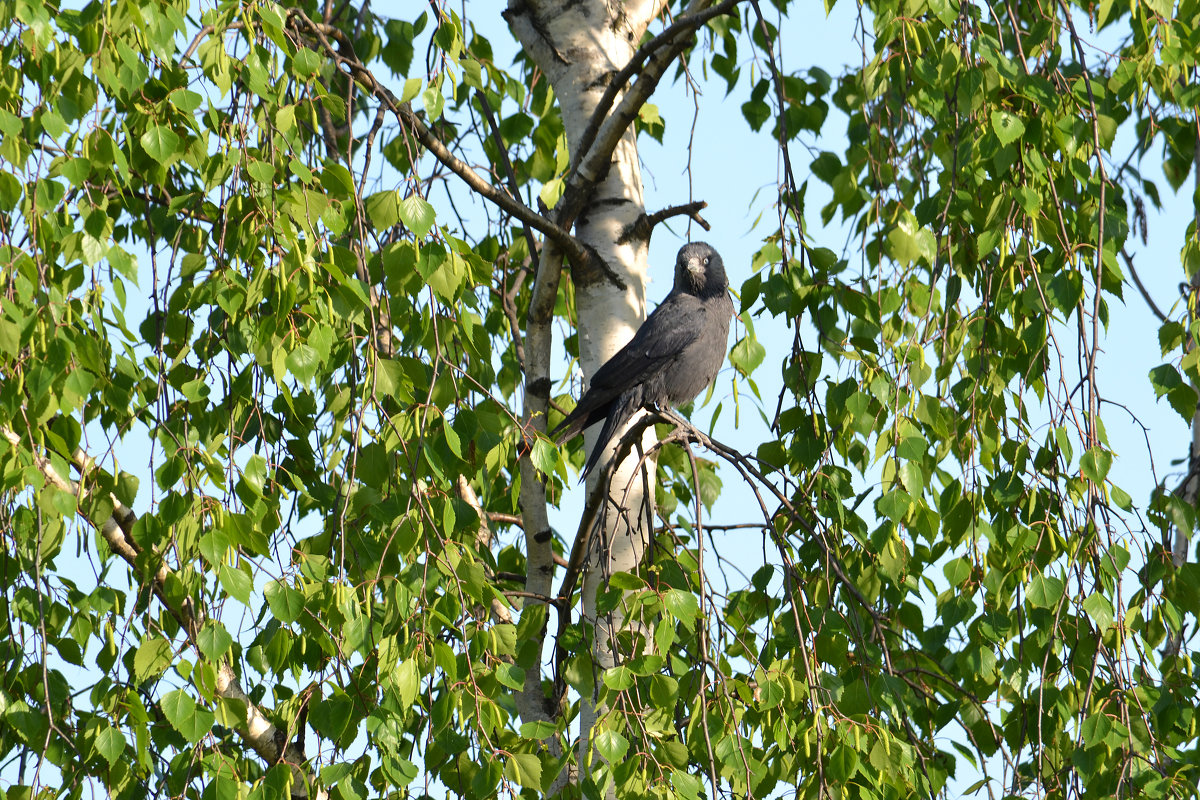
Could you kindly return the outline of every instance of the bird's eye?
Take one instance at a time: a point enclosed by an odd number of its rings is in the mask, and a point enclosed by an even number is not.
[[[704,265],[708,265],[710,262],[710,257],[706,256],[703,260]]]

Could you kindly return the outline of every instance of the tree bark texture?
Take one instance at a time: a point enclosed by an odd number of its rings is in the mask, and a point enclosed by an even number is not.
[[[646,316],[647,238],[626,235],[645,214],[642,178],[634,130],[627,126],[612,150],[607,169],[594,176],[583,197],[566,195],[560,203],[558,224],[573,225],[576,237],[589,252],[591,264],[571,264],[576,293],[580,361],[588,377],[631,338]],[[596,147],[596,138],[588,130],[611,80],[630,62],[651,20],[663,9],[662,0],[619,3],[513,0],[505,16],[524,49],[550,80],[561,108],[573,164],[578,164]],[[623,623],[620,614],[598,619],[594,598],[611,573],[636,569],[646,548],[653,517],[653,464],[639,470],[637,450],[611,473],[611,490],[587,555],[582,590],[584,623],[594,631],[593,655],[598,672],[616,664],[615,635]],[[531,312],[526,343],[529,364],[526,389],[549,386],[548,361],[550,344],[549,329]],[[538,574],[538,594],[550,595],[552,569],[550,541],[535,542],[527,530],[531,579]],[[543,512],[533,509],[539,490],[544,508],[544,486],[533,485],[531,470],[522,471],[522,506],[528,525],[531,515],[543,522],[531,530],[548,532]],[[590,733],[599,712],[593,698],[584,697],[580,714],[579,765],[585,772]],[[533,675],[523,694],[523,713],[540,698],[540,676]],[[538,281],[550,280],[556,265],[544,263],[555,255],[543,249]],[[593,447],[597,429],[586,434],[586,447]],[[590,480],[602,480],[607,470],[596,470]],[[530,399],[526,400],[526,420],[533,420]],[[653,442],[651,428],[645,435],[645,446]],[[532,398],[544,410],[544,398]],[[612,105],[619,106],[623,90]]]

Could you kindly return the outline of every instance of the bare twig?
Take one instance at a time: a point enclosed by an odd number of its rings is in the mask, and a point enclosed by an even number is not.
[[[1159,320],[1161,322],[1165,322],[1167,317],[1158,307],[1148,291],[1141,281],[1132,259],[1126,248],[1121,248],[1121,254],[1126,263],[1128,269],[1139,292],[1151,310]]]
[[[482,113],[487,123],[504,169],[510,195],[515,199],[520,200],[520,191],[518,181],[508,151],[508,147],[501,134],[493,112],[484,92],[477,90],[474,96],[478,102]],[[523,230],[531,258],[538,250],[537,243],[532,234],[530,227],[526,226]]]
[[[671,217],[685,215],[689,217],[706,231],[711,231],[711,226],[704,218],[699,215],[699,211],[707,207],[707,203],[703,201],[695,201],[688,203],[669,207],[649,215],[641,214],[634,223],[625,229],[617,240],[618,244],[622,244],[634,239],[649,240],[655,227]]]

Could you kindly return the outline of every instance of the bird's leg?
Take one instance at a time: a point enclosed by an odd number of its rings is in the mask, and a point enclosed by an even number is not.
[[[683,417],[676,409],[668,406],[664,409],[658,411],[666,420],[681,428],[690,429],[693,427],[690,422]]]
[[[671,407],[656,400],[652,400],[644,405],[645,410],[652,415],[656,416],[663,421],[673,421],[676,417],[672,413]]]

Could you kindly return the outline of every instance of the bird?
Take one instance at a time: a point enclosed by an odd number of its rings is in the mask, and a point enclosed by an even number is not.
[[[716,250],[704,241],[685,244],[677,254],[673,289],[639,327],[632,339],[593,374],[588,388],[575,407],[550,434],[561,445],[592,425],[603,421],[603,426],[579,478],[586,480],[615,435],[636,412],[643,408],[676,407],[692,400],[712,383],[724,362],[729,327],[734,311],[723,262]]]

